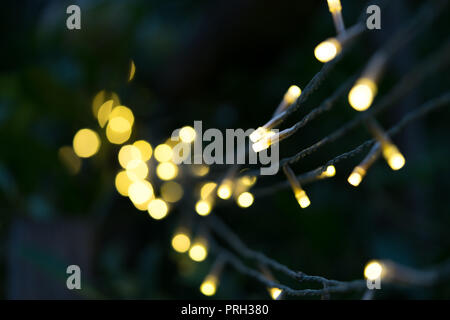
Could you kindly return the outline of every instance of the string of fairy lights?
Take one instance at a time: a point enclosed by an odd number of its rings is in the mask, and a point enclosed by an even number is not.
[[[147,141],[143,139],[130,142],[135,118],[131,109],[121,104],[119,97],[116,93],[102,90],[94,98],[92,104],[93,113],[101,130],[104,130],[108,142],[120,147],[117,153],[118,164],[120,168],[115,177],[115,186],[118,193],[128,198],[137,210],[148,212],[149,216],[156,220],[164,219],[183,197],[184,193],[183,182],[180,178],[186,170],[191,177],[201,180],[196,193],[197,197],[193,210],[201,217],[209,216],[217,201],[234,199],[239,207],[248,209],[254,202],[254,196],[250,190],[257,181],[257,176],[253,174],[238,175],[240,166],[234,165],[219,182],[205,180],[210,171],[209,165],[196,165],[182,166],[175,158],[180,159],[180,154],[175,154],[174,146],[179,143],[191,146],[196,138],[196,131],[191,126],[184,126],[178,132],[178,136],[170,138],[154,147]],[[299,129],[295,126],[279,131],[274,130],[297,106],[297,102],[302,96],[302,90],[297,85],[292,85],[288,89],[268,122],[251,133],[249,137],[253,151],[258,153],[292,135]],[[374,162],[382,155],[392,170],[400,170],[405,164],[405,158],[384,130],[372,116],[365,123],[375,142],[367,155],[353,170],[348,177],[348,183],[355,187],[359,185]],[[389,56],[384,50],[372,56],[361,74],[352,86],[348,94],[348,103],[355,110],[360,112],[368,110],[376,97],[378,84]],[[324,63],[331,62],[363,31],[360,23],[346,30],[342,14],[342,6],[339,0],[327,0],[329,10],[332,16],[337,35],[324,41],[315,47],[314,54],[317,60]],[[60,157],[72,173],[78,173],[81,165],[80,159],[93,157],[101,147],[100,135],[94,130],[84,127],[74,135],[72,147],[64,146],[59,151]],[[206,232],[200,230],[193,236],[191,227],[187,224],[181,224],[175,229],[171,242],[172,247],[177,253],[186,254],[195,262],[202,262],[207,258],[210,247],[209,236]],[[214,295],[218,289],[221,273],[227,261],[223,255],[219,255],[210,271],[199,287],[202,294],[209,296]],[[311,201],[289,164],[284,163],[282,169],[299,205],[303,209],[311,206]],[[387,271],[381,262],[371,260],[364,269],[364,276],[371,281],[380,277]],[[317,179],[330,178],[336,175],[335,165],[328,165],[313,178]],[[282,298],[282,289],[275,287],[267,287],[268,291],[273,300]],[[270,281],[276,282],[269,270],[261,265],[262,274]],[[133,81],[136,70],[135,64],[131,60],[128,81]],[[154,174],[159,180],[155,183]],[[154,173],[149,168],[155,168]]]

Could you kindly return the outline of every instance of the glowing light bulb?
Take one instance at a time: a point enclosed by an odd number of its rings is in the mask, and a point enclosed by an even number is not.
[[[255,153],[257,153],[268,148],[271,144],[271,140],[270,138],[266,133],[266,136],[265,136],[258,141],[254,143],[253,142],[252,148]]]
[[[196,136],[196,132],[195,129],[189,126],[184,126],[186,127],[181,128],[179,132],[179,136],[181,140],[182,141],[186,143],[190,143],[194,141]]]
[[[372,281],[377,279],[380,278],[383,272],[383,266],[377,261],[370,261],[366,266],[364,272],[365,277],[370,280],[372,280]]]
[[[334,176],[336,174],[336,170],[334,166],[335,165],[331,165],[327,167],[326,171],[325,171],[327,176],[330,177]]]
[[[128,176],[126,172],[127,171],[120,171],[116,176],[115,181],[115,185],[118,192],[123,196],[128,196],[128,189],[129,187],[133,182]]]
[[[98,112],[97,118],[100,126],[102,128],[105,126],[109,118],[109,116],[113,108],[114,104],[114,100],[111,99],[102,104],[99,109]]]
[[[284,96],[284,101],[289,104],[292,104],[301,94],[301,90],[298,86],[294,85],[291,85],[288,90]]]
[[[112,130],[121,133],[129,131],[132,126],[134,122],[134,116],[132,110],[124,106],[116,106],[111,112],[109,116],[109,123],[110,125]]]
[[[191,170],[194,175],[200,177],[206,176],[209,172],[210,169],[209,168],[207,165],[197,165],[195,164],[190,166]]]
[[[134,77],[136,69],[135,64],[133,60],[131,60],[130,63],[130,68],[128,80],[130,82]]]
[[[92,156],[96,154],[99,149],[101,144],[100,139],[97,133],[90,129],[80,129],[75,135],[73,141],[73,149],[77,156],[81,158],[87,158]]]
[[[174,164],[170,162],[162,162],[157,166],[156,171],[157,175],[161,180],[165,180],[165,181],[173,179],[178,175],[178,167]]]
[[[199,239],[194,242],[189,251],[189,256],[193,261],[200,262],[206,259],[208,253],[205,239]]]
[[[163,183],[161,187],[161,197],[166,201],[170,203],[174,203],[179,201],[183,196],[184,192],[182,186],[178,183],[173,181],[169,181],[164,183]]]
[[[118,154],[118,159],[120,164],[123,168],[127,168],[127,165],[133,160],[140,160],[142,159],[140,150],[136,147],[132,145],[126,145],[121,147]]]
[[[264,128],[265,127],[259,127],[249,135],[249,137],[252,142],[256,142],[269,134],[272,135],[275,133],[272,130]]]
[[[296,192],[295,191],[295,196],[301,208],[305,208],[309,206],[310,204],[310,200],[305,191],[301,189]]]
[[[401,169],[404,165],[405,163],[405,159],[396,146],[392,144],[388,143],[389,144],[383,144],[382,149],[383,157],[385,158],[392,170],[397,170]]]
[[[210,202],[206,200],[199,200],[196,204],[195,209],[197,213],[201,216],[206,216],[210,214],[212,208]]]
[[[228,199],[231,197],[232,193],[232,181],[228,180],[225,180],[219,187],[217,191],[217,195],[222,199]]]
[[[180,253],[184,253],[188,251],[190,247],[191,241],[189,235],[185,232],[181,231],[177,233],[176,233],[172,239],[171,243],[174,250]]]
[[[153,197],[153,194],[152,197],[145,202],[143,203],[138,204],[133,202],[132,203],[136,209],[138,209],[140,211],[147,211],[148,213],[148,206]]]
[[[112,131],[118,132],[119,133],[123,133],[127,132],[131,130],[131,126],[130,124],[125,118],[121,117],[114,117],[109,121],[109,125]]]
[[[148,168],[147,164],[143,161],[139,159],[135,159],[137,160],[132,160],[127,164],[126,168],[126,172],[129,178],[133,181],[142,180],[146,178],[148,174]]]
[[[249,207],[253,204],[254,200],[254,196],[249,192],[243,192],[243,193],[239,195],[237,199],[237,203],[240,207],[244,208],[248,208]]]
[[[165,201],[161,199],[154,199],[149,202],[148,207],[148,212],[150,216],[156,220],[158,220],[162,219],[167,216],[168,211],[168,207]]]
[[[200,190],[200,195],[201,199],[207,199],[211,194],[213,192],[217,185],[215,182],[207,182],[203,184]]]
[[[329,9],[330,12],[332,13],[340,11],[342,11],[342,8],[340,0],[327,0]]]
[[[152,154],[153,151],[151,146],[147,141],[143,140],[139,140],[133,143],[134,148],[135,147],[139,150],[141,155],[141,159],[144,161],[148,161],[151,158]]]
[[[377,91],[377,87],[375,82],[368,78],[360,78],[356,83],[350,91],[348,96],[348,100],[350,104],[355,110],[359,111],[363,111],[368,109],[372,103]]]
[[[315,56],[318,61],[325,63],[335,58],[341,51],[341,45],[338,40],[334,38],[330,38],[322,42],[318,45],[316,47],[314,51]]]
[[[99,92],[98,92],[93,99],[92,104],[92,110],[94,117],[98,118],[99,117],[100,109],[104,104],[106,102],[109,100],[113,100],[113,106],[117,106],[120,105],[120,100],[118,96],[115,92],[111,92],[103,90]],[[100,123],[100,118],[99,121]]]
[[[255,176],[251,176],[247,175],[240,178],[240,182],[244,185],[248,187],[253,186],[256,182],[257,181],[257,177]]]
[[[206,296],[210,296],[214,295],[217,289],[218,281],[217,277],[216,277],[212,275],[208,275],[202,283],[200,287],[200,292]]]
[[[270,288],[269,291],[270,294],[272,299],[275,300],[279,299],[278,298],[282,292],[282,290],[278,288],[272,287],[274,288]]]
[[[188,251],[190,247],[190,239],[187,235],[183,234],[178,234],[174,236],[171,243],[174,250],[180,253],[184,253]]]
[[[335,165],[330,165],[328,166],[327,166],[326,170],[321,173],[321,177],[331,177],[335,176],[336,172],[336,170],[334,166]]]
[[[173,155],[173,151],[171,147],[169,145],[165,144],[160,144],[155,148],[154,153],[155,159],[160,162],[167,162],[171,160]]]
[[[130,137],[132,132],[131,128],[131,126],[129,130],[124,132],[120,132],[114,131],[111,127],[110,123],[109,122],[106,128],[106,135],[109,142],[113,144],[121,144],[126,142]]]
[[[350,184],[356,187],[360,184],[362,180],[366,173],[366,171],[364,168],[357,166],[356,166],[353,171],[350,175],[347,180],[349,183]]]
[[[250,140],[253,142],[255,142],[262,138],[266,130],[266,129],[262,127],[259,127],[249,135]]]
[[[149,182],[144,180],[140,181],[136,181],[131,184],[130,185],[128,189],[128,193],[130,200],[134,203],[138,204],[142,204],[148,201],[153,195],[153,188]]]

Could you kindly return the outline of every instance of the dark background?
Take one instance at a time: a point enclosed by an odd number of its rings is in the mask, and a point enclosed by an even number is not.
[[[170,249],[170,239],[181,213],[196,215],[189,200],[174,209],[165,220],[153,221],[114,190],[114,177],[119,168],[116,155],[119,147],[109,144],[91,112],[92,97],[102,89],[117,91],[123,104],[133,109],[136,120],[131,141],[146,138],[154,146],[168,138],[174,129],[203,119],[203,128],[254,128],[267,122],[288,86],[296,84],[303,88],[323,65],[313,57],[314,46],[336,33],[325,1],[269,1],[247,0],[213,1],[46,1],[3,1],[1,5],[0,147],[0,298],[76,298],[81,296],[65,289],[65,267],[71,263],[82,266],[82,298],[203,298],[198,287],[214,260],[214,253],[203,263],[196,263]],[[394,173],[381,158],[368,173],[361,186],[355,189],[345,180],[360,158],[339,163],[336,177],[306,186],[312,205],[304,211],[299,208],[290,189],[256,200],[253,206],[245,210],[233,205],[219,207],[212,213],[223,218],[251,248],[259,250],[294,269],[339,280],[361,279],[365,262],[373,258],[390,259],[413,267],[424,268],[450,258],[449,173],[449,111],[445,108],[409,126],[393,139],[407,159],[405,167]],[[369,32],[357,41],[326,82],[290,120],[288,124],[299,120],[365,64],[373,52],[416,12],[422,1],[392,1],[390,5],[382,9],[382,30]],[[412,67],[437,50],[447,37],[449,15],[446,11],[406,47],[393,57],[380,84],[378,100]],[[317,119],[281,145],[281,156],[292,155],[330,133],[357,114],[343,97],[335,108]],[[83,161],[81,172],[70,176],[58,157],[59,147],[71,144],[75,131],[88,126],[101,134],[102,146],[98,154]],[[448,89],[449,69],[440,71],[379,117],[384,127],[390,127],[408,111]],[[339,154],[352,149],[371,136],[363,126],[292,167],[298,174],[313,169]],[[261,284],[226,267],[216,298],[270,298]],[[443,283],[435,288],[395,289],[377,293],[377,298],[450,298],[450,289]],[[346,26],[354,24],[367,5],[362,1],[342,0]],[[82,29],[71,31],[66,28],[66,6],[80,4]],[[131,83],[126,82],[130,58],[136,63],[136,77]],[[285,179],[280,175],[261,178],[256,187]],[[212,176],[225,170],[212,167]],[[331,297],[361,298],[358,294]]]

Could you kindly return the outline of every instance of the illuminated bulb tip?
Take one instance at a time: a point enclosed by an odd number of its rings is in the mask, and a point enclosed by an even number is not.
[[[141,160],[132,160],[127,164],[126,168],[126,172],[131,181],[135,181],[142,180],[146,178],[148,174],[148,167],[146,163]]]
[[[211,210],[211,206],[209,202],[205,200],[201,200],[197,202],[195,208],[196,212],[201,216],[206,216],[210,214]]]
[[[200,177],[206,176],[209,172],[210,169],[209,168],[207,165],[197,165],[193,164],[195,165],[191,165],[191,170],[194,175]]]
[[[309,206],[310,204],[310,200],[305,191],[303,190],[299,190],[301,191],[296,192],[295,196],[301,208],[305,208]]]
[[[336,172],[336,170],[334,166],[335,165],[329,165],[323,173],[323,175],[327,177],[331,177],[335,176]]]
[[[165,144],[161,144],[155,147],[154,153],[155,159],[160,162],[166,162],[172,160],[173,152],[172,148],[169,145]]]
[[[266,134],[267,131],[268,130],[263,127],[259,127],[249,135],[250,140],[253,142],[257,142],[259,140]]]
[[[377,91],[377,87],[374,81],[368,78],[360,78],[356,83],[350,91],[348,96],[348,100],[350,104],[355,110],[359,111],[363,111],[368,109],[372,103]]]
[[[174,164],[170,162],[163,162],[158,165],[156,169],[157,176],[162,180],[166,181],[169,180],[176,178],[178,174],[178,167]]]
[[[282,290],[278,288],[273,287],[275,288],[270,288],[270,290],[269,291],[271,296],[273,300],[277,300],[282,292]]]
[[[332,38],[322,42],[315,48],[314,52],[316,59],[320,61],[321,62],[325,63],[335,58],[337,54],[339,54],[341,50],[341,46],[339,42],[336,39]]]
[[[160,190],[161,196],[165,201],[172,203],[178,202],[183,196],[184,192],[182,186],[176,182],[172,181],[168,181],[168,182],[163,183]]]
[[[251,206],[253,204],[254,200],[254,196],[249,192],[244,192],[238,196],[237,202],[239,206],[243,208],[247,208]]]
[[[186,127],[181,128],[179,132],[179,136],[182,141],[186,143],[190,143],[194,141],[196,136],[196,132],[195,129],[189,126],[184,126]]]
[[[373,281],[374,280],[378,279],[382,276],[383,270],[383,266],[377,261],[372,261],[367,264],[364,270],[364,276],[368,279]]]
[[[203,200],[204,199],[208,198],[211,193],[213,192],[217,185],[216,183],[212,182],[207,182],[201,187],[200,192],[200,196]]]
[[[342,11],[342,8],[340,0],[327,0],[328,4],[329,10],[331,13],[338,12]]]
[[[353,171],[350,175],[347,180],[352,186],[357,187],[361,182],[366,173],[366,170],[361,167],[357,166],[358,167],[355,167]]]
[[[112,131],[119,133],[124,133],[130,131],[132,126],[134,122],[134,116],[132,112],[128,107],[122,106],[118,106],[113,109],[109,115],[109,122],[108,124]]]
[[[118,132],[113,130],[110,123],[109,122],[106,128],[106,136],[109,142],[113,144],[121,144],[127,141],[130,138],[132,131],[130,126],[130,130],[123,132]]]
[[[216,277],[214,276],[208,276],[203,282],[200,287],[200,292],[206,296],[210,296],[214,295],[217,289],[217,285],[218,281]]]
[[[397,170],[401,169],[404,165],[405,164],[405,160],[403,156],[399,153],[394,155],[388,160],[388,162],[390,166],[393,170]]]
[[[127,171],[120,171],[116,176],[115,181],[115,185],[118,192],[123,196],[128,196],[128,189],[129,187],[133,182],[128,176],[126,172]]]
[[[257,180],[256,176],[247,176],[247,175],[240,178],[240,182],[244,185],[249,187],[254,185],[255,184]]]
[[[193,244],[189,251],[189,256],[193,261],[200,262],[206,259],[206,258],[208,254],[206,245],[202,242],[204,241],[198,241]]]
[[[361,175],[360,174],[356,172],[352,172],[348,179],[349,184],[350,184],[356,187],[361,183],[362,179]]]
[[[220,198],[225,200],[230,198],[232,194],[232,190],[231,181],[226,181],[221,185],[220,185],[217,191],[217,194]]]
[[[285,94],[284,99],[288,104],[292,104],[300,95],[301,94],[301,90],[298,86],[294,85],[292,85]]]
[[[171,243],[174,250],[180,253],[184,253],[188,251],[190,247],[190,242],[191,242],[189,237],[186,233],[180,232],[181,233],[177,233],[172,239]]]
[[[135,208],[141,211],[148,211],[148,207],[150,200],[151,202],[151,197],[149,200],[143,203],[139,204],[132,202]]]
[[[135,147],[139,150],[141,155],[141,159],[144,161],[148,161],[151,157],[153,152],[151,145],[146,141],[144,140],[140,140],[133,143],[134,148]]]
[[[405,163],[405,159],[396,146],[392,144],[388,144],[383,147],[383,155],[387,161],[392,170],[397,170],[401,169],[404,165]]]
[[[126,168],[129,163],[133,160],[141,160],[142,158],[141,153],[139,149],[133,145],[126,145],[120,148],[118,155],[118,159],[120,164],[123,168]]]
[[[80,129],[75,135],[73,141],[73,149],[76,155],[81,158],[86,158],[90,157],[94,155],[98,152],[101,143],[98,134],[94,131],[90,129]]]
[[[150,216],[156,220],[158,220],[162,219],[167,216],[168,211],[168,207],[165,201],[161,199],[154,199],[149,202],[148,207],[148,212]]]
[[[271,145],[271,141],[270,138],[266,137],[263,137],[263,138],[256,142],[252,144],[252,148],[255,153],[257,153],[266,149]]]
[[[129,188],[128,189],[128,194],[132,202],[136,204],[142,204],[146,202],[153,197],[153,189],[151,184],[147,181],[143,180],[144,181],[136,181],[130,184]]]

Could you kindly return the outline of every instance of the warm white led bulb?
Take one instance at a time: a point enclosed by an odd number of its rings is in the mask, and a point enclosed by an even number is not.
[[[382,149],[383,157],[385,158],[392,170],[397,170],[401,169],[404,165],[405,163],[405,159],[398,149],[394,144],[389,143],[382,145]]]
[[[330,12],[332,13],[340,11],[342,11],[342,8],[340,0],[327,0],[329,9]]]
[[[335,58],[341,51],[341,46],[340,42],[336,39],[335,38],[331,38],[322,42],[318,45],[316,47],[314,51],[314,54],[317,60],[321,62],[325,63]]]
[[[310,200],[305,191],[303,190],[298,190],[295,194],[295,196],[301,208],[305,208],[309,206],[310,204]]]
[[[348,100],[350,104],[355,110],[359,111],[363,111],[368,109],[372,103],[377,91],[377,87],[375,82],[368,78],[360,78],[356,83],[350,91],[348,96]]]
[[[370,280],[372,280],[372,281],[380,278],[383,272],[383,266],[377,261],[370,261],[366,266],[364,272],[365,277]]]
[[[363,168],[358,166],[356,167],[355,167],[353,171],[350,175],[347,180],[352,186],[357,187],[361,182],[363,178],[366,173],[366,170]]]
[[[295,85],[291,85],[288,90],[284,96],[284,101],[289,104],[291,104],[299,97],[301,93],[301,89],[297,86]]]

